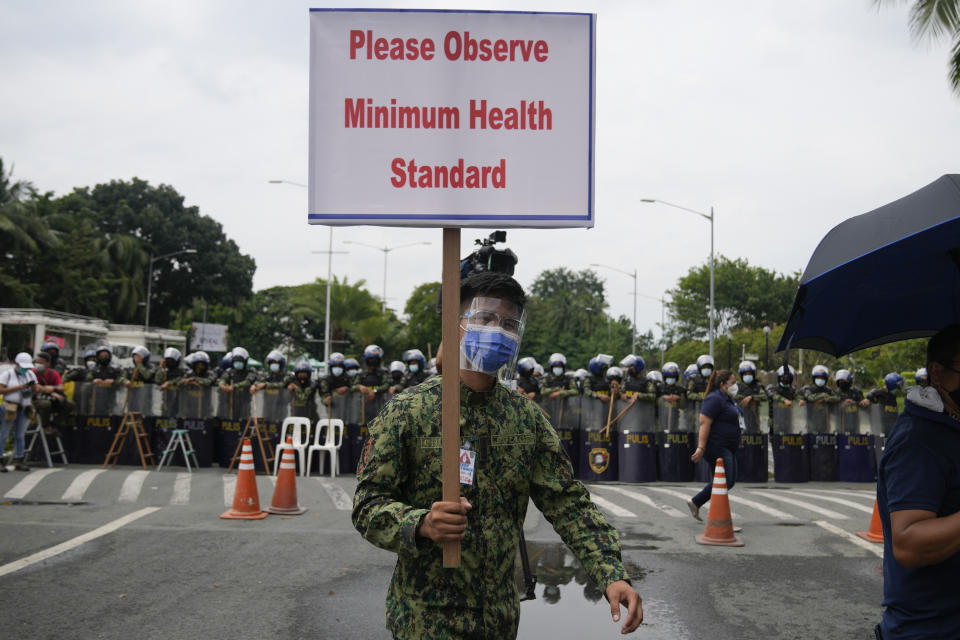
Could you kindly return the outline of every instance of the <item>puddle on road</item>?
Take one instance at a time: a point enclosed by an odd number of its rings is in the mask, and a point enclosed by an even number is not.
[[[620,623],[612,623],[609,607],[601,592],[589,579],[586,572],[563,543],[540,543],[527,541],[527,546],[531,569],[537,579],[536,600],[521,602],[521,614],[518,639],[591,637],[589,638],[619,637]],[[625,567],[635,589],[648,572],[632,562],[625,561]],[[517,588],[521,595],[525,592],[522,569],[518,560],[515,572]],[[624,536],[624,540],[640,536],[632,533]],[[603,629],[609,625],[609,634]],[[651,535],[650,539],[663,539]],[[626,616],[625,608],[621,615]],[[625,545],[624,549],[632,548]]]
[[[0,506],[44,506],[48,505],[65,506],[86,506],[90,503],[81,501],[77,502],[63,501],[39,501],[29,500],[13,499],[0,502]]]

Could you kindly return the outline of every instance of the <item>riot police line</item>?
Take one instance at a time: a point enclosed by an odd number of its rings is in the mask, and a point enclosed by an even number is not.
[[[286,389],[265,388],[252,394],[246,391],[227,392],[219,388],[194,386],[161,389],[159,385],[138,383],[130,387],[107,387],[88,382],[66,384],[76,410],[75,419],[57,424],[69,462],[83,464],[103,464],[125,412],[141,414],[143,425],[157,459],[171,439],[174,429],[187,429],[201,468],[216,465],[227,469],[249,419],[261,419],[261,433],[275,446],[279,444],[283,420],[289,416],[308,417],[314,426],[318,420],[329,417],[343,419],[345,426],[338,459],[340,473],[354,473],[367,433],[366,425],[384,405],[384,394],[376,394],[370,401],[359,391],[351,389],[342,394],[331,394],[329,406],[315,393],[305,396]],[[128,437],[119,459],[119,464],[141,465],[134,437]],[[265,470],[258,448],[254,447],[255,463],[259,471]],[[182,454],[178,453],[173,465],[184,465]]]

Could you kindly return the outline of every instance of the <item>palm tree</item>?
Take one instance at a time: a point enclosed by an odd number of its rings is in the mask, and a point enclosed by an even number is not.
[[[918,40],[926,37],[935,38],[946,36],[953,38],[952,54],[948,66],[948,77],[953,93],[960,97],[960,0],[916,0],[910,10],[910,27],[914,37]],[[874,0],[878,4],[899,4],[901,0]]]
[[[9,306],[29,306],[34,304],[37,291],[35,284],[21,278],[28,261],[32,263],[41,250],[53,245],[56,239],[42,219],[36,213],[36,192],[32,184],[26,181],[13,181],[13,167],[7,172],[0,157],[0,297]]]

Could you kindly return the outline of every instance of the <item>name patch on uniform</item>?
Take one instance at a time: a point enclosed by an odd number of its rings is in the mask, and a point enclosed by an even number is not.
[[[532,445],[535,441],[535,437],[533,433],[521,433],[515,434],[493,436],[491,438],[491,446],[527,445]]]
[[[418,437],[417,440],[417,445],[419,448],[428,449],[441,448],[441,437]]]
[[[460,448],[459,453],[460,484],[468,485],[472,485],[474,476],[475,468],[476,452],[470,449]]]

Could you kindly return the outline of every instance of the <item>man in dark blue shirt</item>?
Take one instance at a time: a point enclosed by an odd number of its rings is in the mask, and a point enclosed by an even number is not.
[[[927,366],[931,387],[913,387],[907,395],[904,410],[893,429],[880,462],[877,499],[884,537],[884,614],[879,628],[885,640],[907,638],[960,638],[960,590],[957,579],[960,574],[960,418],[960,325],[949,325],[932,338],[927,345]]]

